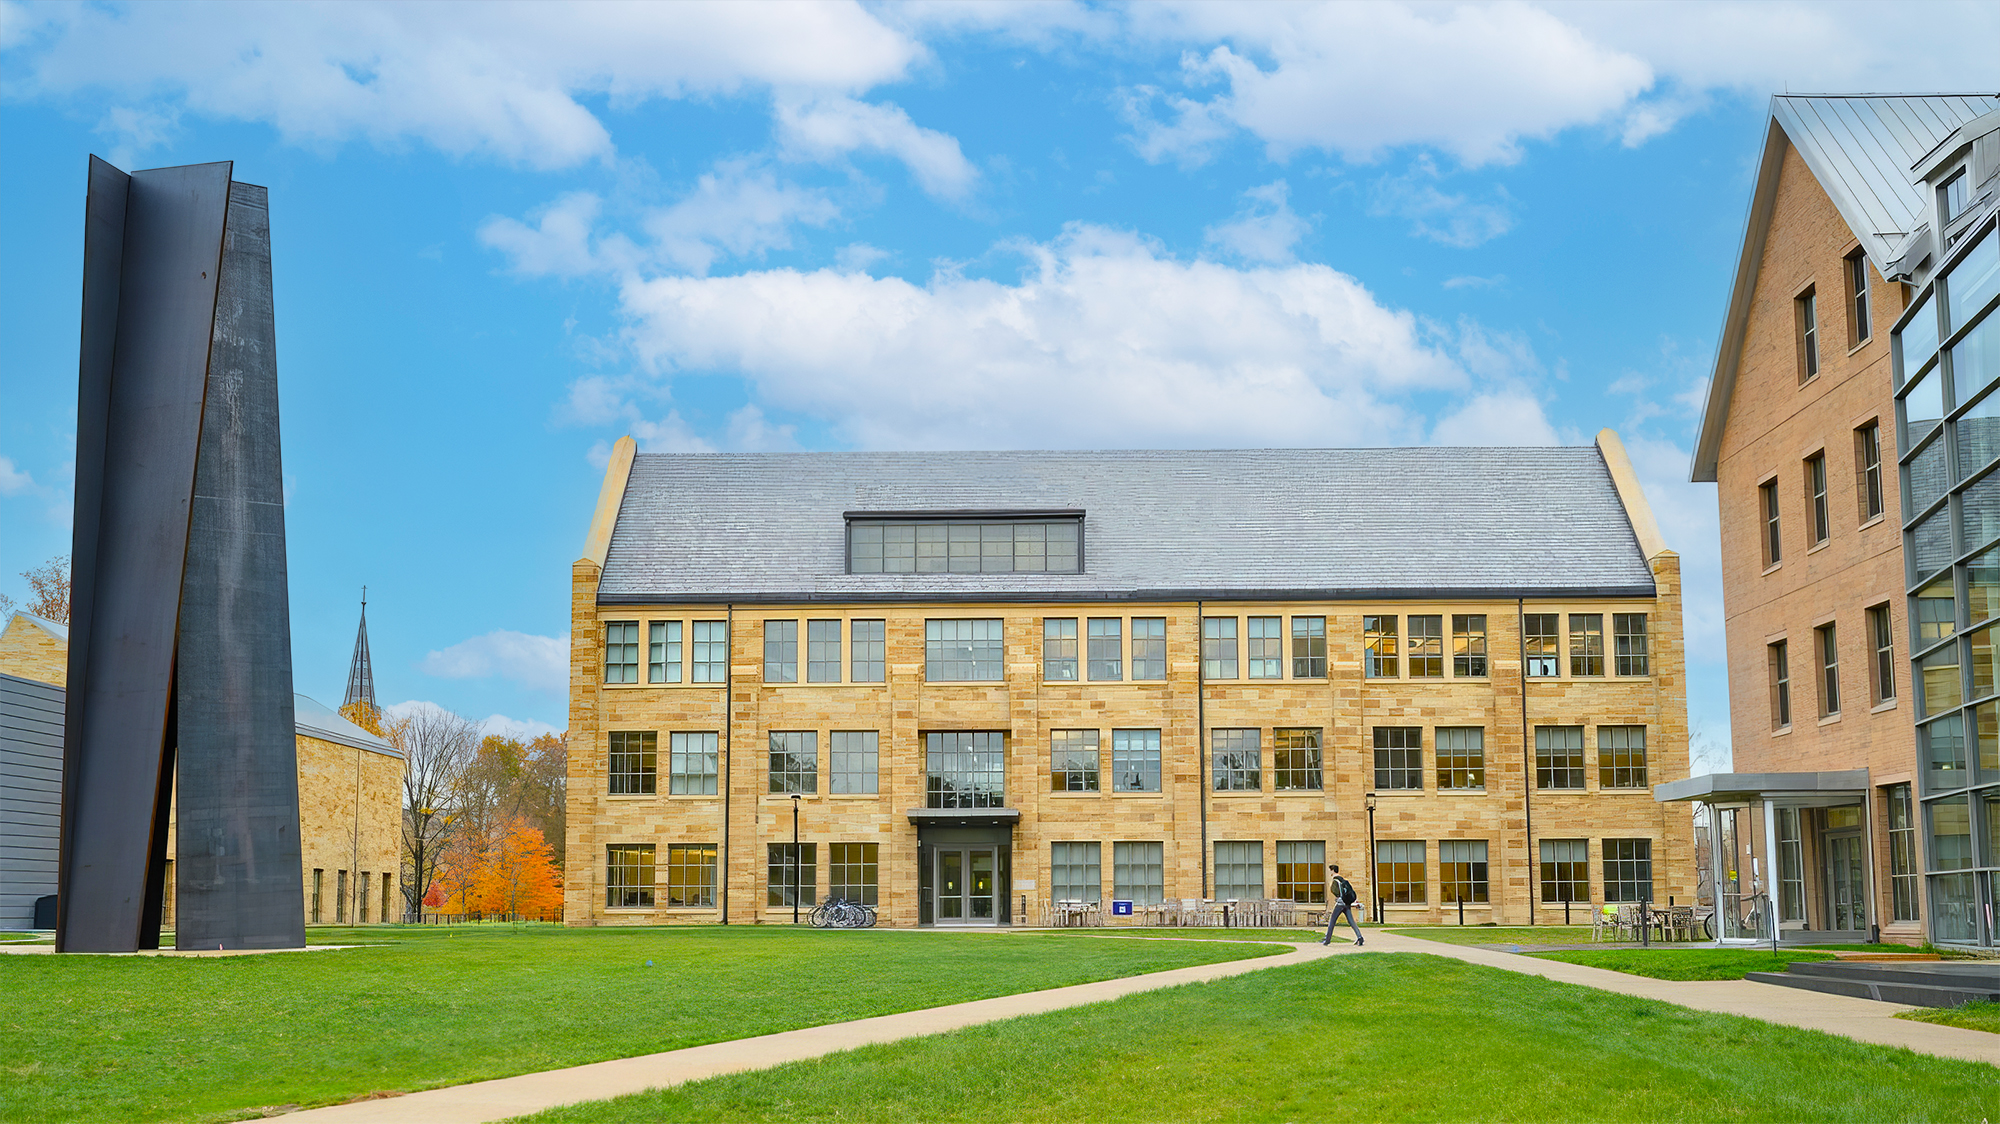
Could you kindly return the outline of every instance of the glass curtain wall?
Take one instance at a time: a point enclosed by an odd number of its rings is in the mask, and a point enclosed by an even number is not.
[[[2000,881],[2000,704],[1996,699],[1995,646],[2000,640],[2000,384],[2000,237],[1992,219],[1960,238],[1898,323],[1893,338],[1906,559],[1919,738],[1918,835],[1933,941],[1992,946],[1995,942],[1993,915]]]

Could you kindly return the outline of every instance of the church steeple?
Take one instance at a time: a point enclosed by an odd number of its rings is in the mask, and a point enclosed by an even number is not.
[[[376,698],[372,673],[372,665],[366,627],[366,586],[362,590],[361,615],[345,696],[342,704],[343,708],[359,702],[366,707],[371,716],[379,718],[380,711]]]

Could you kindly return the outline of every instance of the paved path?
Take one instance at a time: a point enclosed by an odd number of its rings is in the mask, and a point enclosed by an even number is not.
[[[867,1045],[936,1034],[995,1021],[1105,1001],[1155,989],[1224,978],[1326,957],[1374,952],[1420,952],[1703,1010],[1744,1016],[1942,1056],[2000,1065],[2000,1035],[1892,1018],[1909,1007],[1745,981],[1675,982],[1372,931],[1365,949],[1302,943],[1283,955],[1205,965],[808,1028],[654,1054],[297,1112],[286,1117],[287,1124],[401,1124],[483,1124],[579,1101],[599,1100],[724,1074],[760,1069]]]

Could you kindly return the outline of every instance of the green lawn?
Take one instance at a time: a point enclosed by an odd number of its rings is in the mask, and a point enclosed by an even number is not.
[[[1774,955],[1767,949],[1662,948],[1646,949],[1619,948],[1615,949],[1528,953],[1533,957],[1600,968],[1663,980],[1741,980],[1747,972],[1783,972],[1789,963],[1830,960],[1835,958],[1832,953],[1789,949]]]
[[[1276,947],[1201,941],[1117,941],[1074,935],[760,929],[705,927],[661,930],[527,928],[314,930],[315,943],[378,942],[377,947],[225,958],[0,956],[0,1121],[220,1119],[260,1106],[341,1102],[374,1091],[406,1091],[591,1062],[905,1010],[1284,951]]]
[[[1476,945],[1499,944],[1534,945],[1591,944],[1591,928],[1588,924],[1580,926],[1488,927],[1484,926],[1434,926],[1394,928],[1386,930],[1396,934],[1457,945]]]
[[[2000,1091],[2000,1070],[1735,1017],[1710,1014],[1430,956],[1379,954],[1334,958],[836,1055],[613,1100],[566,1107],[528,1118],[540,1124],[613,1121],[1284,1121],[1299,1120],[1702,1121],[1975,1121],[1991,1116]]]
[[[1929,1008],[1900,1013],[1896,1017],[1905,1019],[1996,1033],[2000,1033],[2000,1003],[1976,1001],[1955,1008],[1941,1009]]]

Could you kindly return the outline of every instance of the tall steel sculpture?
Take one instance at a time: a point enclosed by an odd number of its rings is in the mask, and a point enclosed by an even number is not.
[[[304,940],[296,757],[267,195],[265,188],[233,182],[228,162],[125,173],[92,157],[87,200],[57,949],[64,951],[128,951],[159,946],[170,802],[176,802],[176,946],[183,949],[301,947]]]

